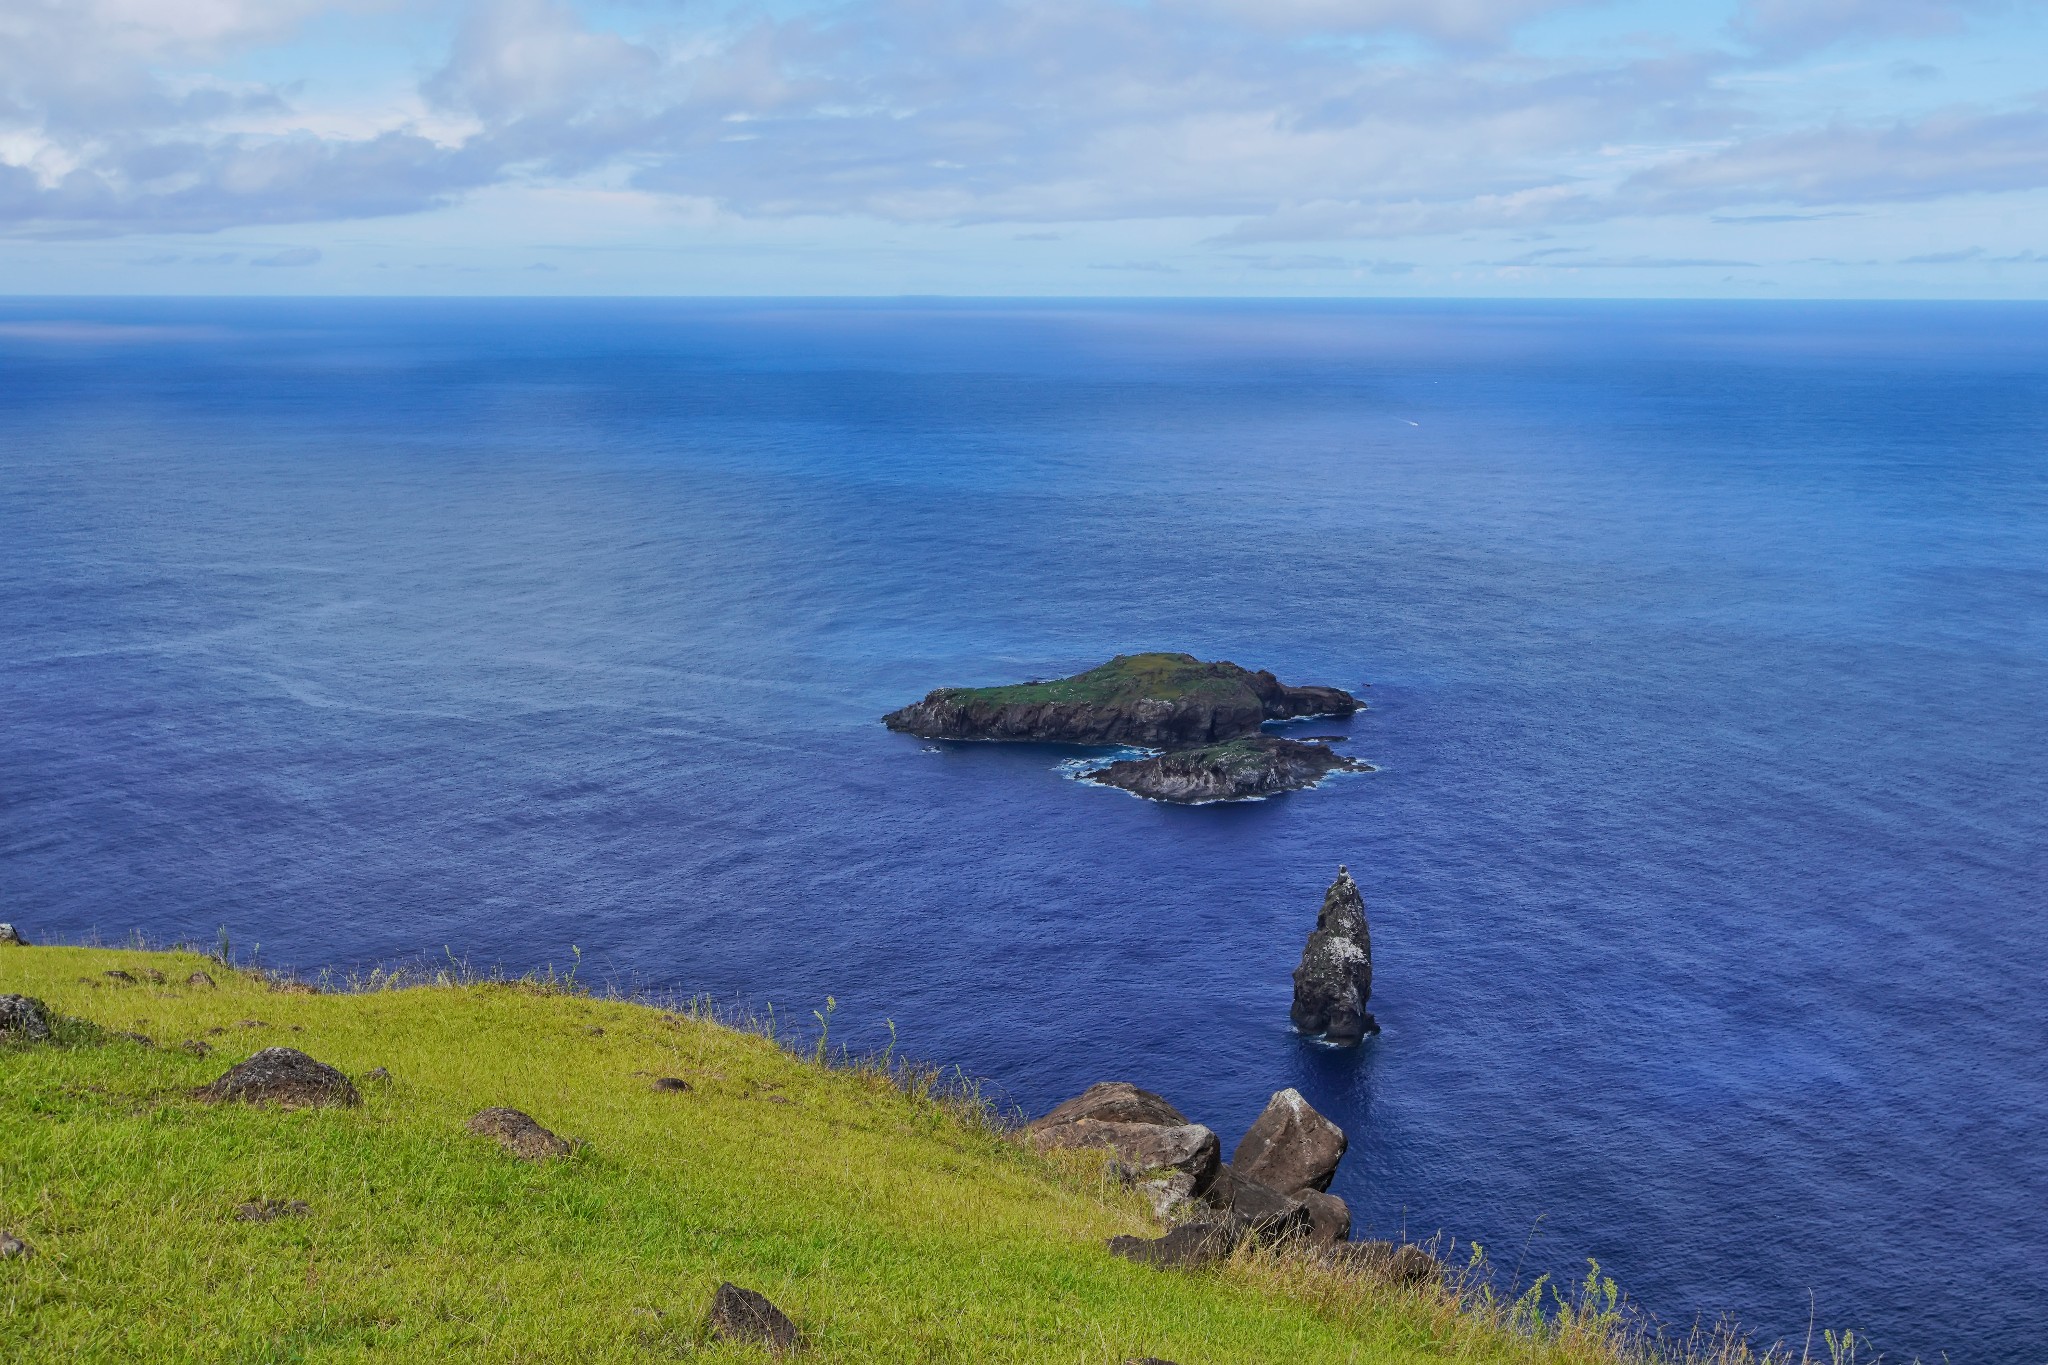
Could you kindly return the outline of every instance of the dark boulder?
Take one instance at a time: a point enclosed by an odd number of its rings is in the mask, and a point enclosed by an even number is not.
[[[726,1282],[719,1285],[707,1315],[707,1326],[713,1338],[720,1341],[759,1344],[778,1355],[797,1349],[801,1341],[801,1335],[794,1323],[762,1294]]]
[[[1334,1043],[1356,1043],[1369,1033],[1377,1033],[1378,1025],[1366,1008],[1372,989],[1371,943],[1362,897],[1347,868],[1340,866],[1338,876],[1327,892],[1315,929],[1310,935],[1294,977],[1293,1024],[1305,1034],[1319,1034]]]
[[[0,1231],[0,1259],[30,1258],[37,1254],[33,1246],[11,1232]]]
[[[1080,1095],[1064,1102],[1030,1125],[1027,1131],[1035,1133],[1060,1124],[1086,1119],[1108,1122],[1179,1126],[1186,1125],[1190,1120],[1161,1096],[1126,1082],[1103,1082],[1092,1085]]]
[[[1202,1199],[1213,1209],[1227,1215],[1231,1224],[1261,1242],[1272,1243],[1294,1236],[1306,1236],[1310,1231],[1311,1221],[1305,1200],[1300,1195],[1286,1194],[1238,1173],[1229,1164],[1221,1167]]]
[[[187,977],[186,984],[191,987],[200,988],[214,988],[216,983],[213,978],[204,971],[196,970]]]
[[[1311,1189],[1300,1192],[1309,1216],[1308,1236],[1318,1246],[1329,1246],[1348,1241],[1352,1221],[1348,1206],[1340,1197]]]
[[[1232,1167],[1242,1177],[1256,1180],[1284,1194],[1327,1190],[1349,1143],[1343,1131],[1315,1110],[1296,1089],[1288,1088],[1274,1094],[1233,1154]]]
[[[136,978],[130,973],[121,969],[110,969],[103,972],[103,976],[110,980],[119,984],[136,984]]]
[[[354,1106],[360,1104],[360,1096],[344,1074],[294,1048],[276,1047],[262,1050],[196,1093],[198,1098],[213,1102],[274,1103],[284,1107]]]
[[[572,1144],[543,1127],[530,1116],[518,1110],[504,1107],[495,1107],[481,1111],[468,1122],[467,1130],[474,1135],[494,1138],[505,1151],[523,1160],[536,1162],[567,1155],[574,1149]]]
[[[1111,1253],[1127,1260],[1157,1267],[1195,1268],[1228,1258],[1246,1235],[1244,1228],[1230,1220],[1185,1223],[1171,1229],[1161,1237],[1149,1239],[1130,1236],[1113,1237],[1106,1243]]]
[[[1194,1193],[1206,1189],[1221,1164],[1219,1139],[1213,1131],[1200,1124],[1161,1125],[1080,1119],[1032,1132],[1031,1143],[1039,1151],[1079,1148],[1097,1148],[1111,1151],[1136,1172],[1171,1170],[1188,1175]]]
[[[34,1042],[48,1041],[53,1037],[52,1018],[47,1006],[39,999],[17,994],[0,994],[0,1037],[16,1040]]]
[[[28,946],[27,941],[12,923],[0,923],[0,945]]]
[[[688,1081],[675,1077],[658,1077],[652,1083],[652,1089],[658,1092],[675,1093],[689,1092],[692,1088]]]

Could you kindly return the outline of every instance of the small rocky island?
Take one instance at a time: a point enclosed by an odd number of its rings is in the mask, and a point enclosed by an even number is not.
[[[932,739],[1114,745],[1158,750],[1148,756],[1115,761],[1084,777],[1152,799],[1185,804],[1251,799],[1312,786],[1333,771],[1370,771],[1370,765],[1334,752],[1324,740],[1297,740],[1261,733],[1264,722],[1322,716],[1347,717],[1363,708],[1356,696],[1335,687],[1283,685],[1271,672],[1247,670],[1231,662],[1203,662],[1184,652],[1122,655],[1074,677],[997,687],[936,689],[918,702],[883,717],[889,729]]]
[[[1293,1023],[1303,1033],[1322,1036],[1328,1043],[1355,1044],[1380,1028],[1366,1007],[1370,999],[1373,973],[1370,936],[1362,896],[1347,867],[1340,865],[1337,877],[1327,891],[1315,928],[1310,934],[1294,978]]]

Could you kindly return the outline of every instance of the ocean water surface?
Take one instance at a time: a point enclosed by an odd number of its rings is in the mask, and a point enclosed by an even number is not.
[[[1765,1340],[1853,1326],[1892,1358],[2041,1365],[2048,1338],[2048,309],[2032,306],[12,301],[0,304],[0,912],[34,937],[213,941],[219,928],[270,963],[343,970],[443,953],[516,970],[552,963],[648,989],[711,993],[802,1020],[835,996],[835,1036],[958,1064],[1032,1112],[1104,1077],[1155,1087],[1234,1143],[1273,1090],[1295,1085],[1352,1135],[1337,1187],[1366,1231],[1477,1240],[1504,1274],[1578,1276],[1589,1256],[1668,1322],[1733,1313]],[[933,687],[1057,675],[1136,649],[1181,649],[1364,692],[1346,747],[1380,769],[1260,804],[1169,809],[1066,779],[1056,748],[933,745],[883,731],[877,717]],[[1338,863],[1359,876],[1374,924],[1381,1037],[1354,1053],[1315,1047],[1288,1029],[1289,974]]]

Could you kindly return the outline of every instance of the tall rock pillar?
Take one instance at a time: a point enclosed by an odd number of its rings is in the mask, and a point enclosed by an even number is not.
[[[1372,969],[1370,936],[1362,896],[1346,867],[1340,865],[1337,877],[1327,891],[1315,930],[1310,935],[1294,977],[1293,1024],[1305,1034],[1319,1034],[1332,1043],[1355,1044],[1379,1029],[1367,1007],[1371,993]]]

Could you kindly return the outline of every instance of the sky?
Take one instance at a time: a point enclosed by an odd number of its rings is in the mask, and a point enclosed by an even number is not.
[[[0,294],[455,294],[2048,298],[2048,0],[839,0],[0,0]]]

